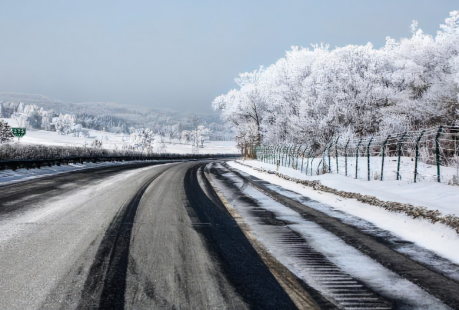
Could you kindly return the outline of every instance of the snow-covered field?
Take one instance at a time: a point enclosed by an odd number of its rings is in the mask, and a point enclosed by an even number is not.
[[[236,162],[229,162],[230,166],[261,179],[319,202],[310,206],[337,217],[337,213],[348,214],[355,218],[359,218],[371,223],[377,227],[383,229],[404,240],[412,242],[437,254],[457,264],[459,263],[459,236],[454,230],[440,223],[432,223],[426,220],[411,218],[404,214],[390,212],[382,208],[363,203],[353,199],[347,199],[328,193],[317,191],[309,187],[279,178],[278,176],[257,171],[251,168],[241,165]],[[427,182],[409,184],[399,181],[366,181],[333,174],[328,174],[317,176],[306,176],[291,168],[280,167],[279,172],[297,178],[309,180],[320,180],[322,184],[341,190],[375,196],[382,200],[400,202],[423,206],[433,209],[437,209],[444,214],[459,214],[459,187]],[[245,161],[245,163],[256,167],[260,167],[276,171],[276,166],[256,161]]]
[[[81,146],[86,145],[90,146],[95,139],[103,142],[103,148],[110,149],[122,149],[124,145],[128,145],[130,141],[130,136],[127,134],[119,134],[88,129],[89,137],[75,137],[71,135],[60,135],[53,131],[49,131],[32,129],[27,129],[26,135],[20,139],[20,143],[29,144],[57,145],[60,146]],[[204,141],[204,148],[199,148],[199,154],[208,154],[239,153],[235,141]],[[172,153],[185,154],[192,153],[192,146],[188,144],[182,144],[177,139],[173,139],[170,143],[168,139],[165,139],[166,153]],[[18,125],[16,119],[12,118],[3,118],[11,127],[17,127]],[[17,138],[15,138],[15,143],[17,142]]]

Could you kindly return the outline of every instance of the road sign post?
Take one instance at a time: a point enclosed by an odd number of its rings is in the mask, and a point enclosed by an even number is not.
[[[26,128],[14,127],[12,128],[11,129],[11,130],[14,136],[16,136],[18,139],[18,143],[19,141],[19,139],[23,137],[26,133]]]

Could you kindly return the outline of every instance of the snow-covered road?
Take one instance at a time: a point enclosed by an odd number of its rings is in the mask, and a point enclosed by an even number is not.
[[[198,168],[206,162],[193,161],[152,166],[147,164],[90,169],[55,175],[0,187],[0,309],[150,309],[154,308],[173,309],[247,309],[254,303],[261,308],[294,309],[295,305],[263,263],[230,216],[212,202],[203,191],[197,178]]]
[[[215,182],[220,191],[225,195],[228,201],[250,227],[252,233],[278,260],[311,286],[320,291],[335,303],[347,307],[354,306],[349,302],[356,302],[355,292],[341,291],[337,292],[330,288],[330,274],[317,273],[318,265],[322,271],[324,264],[335,272],[339,272],[340,281],[346,281],[348,285],[342,287],[343,291],[352,287],[363,285],[373,292],[372,298],[379,296],[390,302],[395,309],[449,309],[446,305],[415,284],[406,279],[406,274],[400,275],[379,263],[345,242],[346,236],[337,236],[312,220],[308,220],[304,213],[293,210],[260,192],[238,176],[218,165],[214,165]],[[275,186],[265,182],[259,182],[264,186],[290,198],[295,195],[279,186]],[[343,212],[335,212],[341,215],[340,219],[354,226],[358,221],[353,221],[343,216]],[[453,272],[458,267],[450,263],[442,266]],[[306,197],[302,197],[307,206],[318,203]],[[311,262],[311,257],[320,257],[321,264]],[[425,259],[428,251],[424,251],[424,256],[418,255],[419,260]],[[323,211],[329,206],[322,204],[321,212],[328,213]],[[382,241],[388,243],[392,240]],[[432,263],[434,258],[430,257]],[[441,259],[436,261],[437,265]]]
[[[257,188],[257,183],[212,161],[192,161],[159,164],[143,163],[86,169],[0,186],[0,309],[85,309],[89,308],[122,309],[180,308],[185,309],[245,309],[249,308],[272,309],[333,309],[337,306],[349,309],[446,309],[457,299],[450,291],[456,288],[453,280],[423,268],[388,246],[362,233],[343,218],[334,217],[317,207],[300,210],[287,203],[277,201]],[[443,290],[444,296],[423,280],[427,271]],[[295,198],[292,192],[284,191],[286,199]],[[369,249],[373,251],[367,255],[360,253]],[[234,212],[228,209],[228,201],[234,208]],[[411,281],[418,276],[420,282]],[[427,284],[421,289],[418,283]]]

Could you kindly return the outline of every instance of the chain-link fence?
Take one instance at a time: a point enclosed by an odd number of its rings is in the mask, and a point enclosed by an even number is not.
[[[353,139],[349,139],[338,137],[331,139],[329,143],[318,147],[313,147],[306,145],[263,145],[257,148],[257,156],[258,160],[276,165],[294,168],[308,175],[317,175],[325,173],[335,173],[360,179],[373,180],[402,180],[410,182],[433,181],[459,186],[459,126],[441,126],[419,131],[411,131],[384,136],[375,136]]]

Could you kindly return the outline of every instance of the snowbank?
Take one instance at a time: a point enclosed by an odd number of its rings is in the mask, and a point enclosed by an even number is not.
[[[459,253],[457,249],[459,242],[459,236],[455,230],[441,223],[433,223],[421,218],[413,218],[405,214],[390,212],[383,208],[349,198],[341,198],[334,194],[320,191],[304,185],[284,179],[272,174],[261,172],[234,162],[229,162],[230,166],[288,190],[295,192],[329,206],[333,209],[365,220],[382,229],[386,230],[403,239],[417,244],[455,263],[459,263]],[[388,200],[396,202],[402,197],[404,203],[411,203],[430,195],[434,190],[428,192],[424,189],[412,190],[407,189],[400,194],[396,189],[415,186],[419,184],[400,184],[392,181],[393,186],[386,185],[384,189],[379,188],[377,192],[372,192],[370,187],[363,186],[364,183],[377,183],[358,180],[354,180],[346,177],[333,174],[313,177],[295,174],[296,170],[279,167],[284,175],[291,175],[296,178],[313,182],[319,180],[325,185],[330,186],[334,185],[340,190],[344,188],[349,189],[356,193],[368,195],[374,193],[379,194],[383,193]],[[455,194],[456,200],[459,196],[459,187],[438,184],[439,188],[445,188],[451,191],[446,200]],[[446,215],[450,211],[457,211],[459,207],[457,203],[451,202],[451,205],[443,204],[443,208],[437,208]],[[275,170],[275,166],[255,161],[245,161],[245,163],[262,168]],[[442,197],[441,192],[436,192],[438,196]],[[320,210],[327,213],[326,209]],[[432,183],[425,183],[432,186]]]
[[[321,184],[339,191],[343,191],[355,193],[359,193],[363,195],[373,196],[382,201],[389,201],[426,207],[430,210],[437,210],[444,214],[452,214],[459,215],[459,187],[447,185],[440,183],[427,182],[411,183],[407,183],[403,181],[391,180],[382,181],[374,180],[368,181],[364,179],[356,179],[342,175],[334,174],[328,174],[309,176],[294,169],[280,166],[279,173],[298,179],[312,181],[318,180]],[[246,160],[244,163],[257,168],[262,168],[268,170],[276,171],[276,166],[254,160]],[[251,173],[251,169],[243,171]],[[242,165],[239,165],[235,168],[240,169]],[[234,165],[231,161],[230,165]]]

